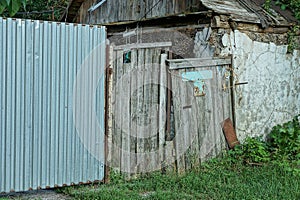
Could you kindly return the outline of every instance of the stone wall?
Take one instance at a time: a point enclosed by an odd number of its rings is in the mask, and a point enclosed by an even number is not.
[[[228,33],[230,34],[225,33],[222,38],[222,42],[223,48],[220,55],[224,55],[233,54],[233,65],[235,82],[249,82],[245,85],[236,86],[234,90],[235,99],[234,104],[235,109],[236,129],[238,138],[242,140],[247,136],[266,135],[274,125],[283,123],[289,120],[295,115],[300,113],[300,54],[299,50],[294,50],[292,54],[287,54],[287,45],[277,45],[271,42],[269,43],[260,42],[251,40],[246,33],[236,31]]]

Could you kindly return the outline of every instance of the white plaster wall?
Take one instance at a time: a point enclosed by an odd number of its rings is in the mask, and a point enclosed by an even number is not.
[[[293,54],[287,54],[287,46],[277,46],[273,43],[265,43],[253,41],[244,33],[237,31],[223,35],[222,41],[224,48],[222,52],[223,55],[232,54],[234,71],[236,75],[235,80],[241,82],[248,82],[248,85],[240,85],[235,88],[235,105],[236,127],[238,138],[242,141],[247,135],[250,136],[264,135],[268,133],[274,125],[288,121],[295,115],[300,113],[300,51],[294,51]]]

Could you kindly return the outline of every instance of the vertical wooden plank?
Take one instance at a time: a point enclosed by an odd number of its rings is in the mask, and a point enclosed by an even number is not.
[[[192,125],[191,123],[191,128],[190,133],[192,133],[191,137],[189,139],[190,148],[187,154],[188,154],[188,163],[187,163],[190,168],[193,168],[199,165],[199,154],[200,156],[199,147],[199,124],[203,123],[202,121],[198,119],[198,115],[203,112],[203,108],[199,103],[198,99],[204,98],[202,97],[194,97],[193,92],[193,91],[190,92],[193,93],[188,96],[193,97],[191,104],[192,105],[192,109],[190,111],[191,119]],[[194,71],[196,70],[195,68]]]
[[[182,115],[182,103],[181,105],[182,100],[182,96],[184,96],[184,91],[182,91],[182,83],[181,79],[177,78],[177,77],[181,77],[178,71],[172,73],[174,73],[178,74],[173,79],[172,77],[173,98],[174,114],[175,132],[175,136],[174,140],[175,144],[176,162],[176,169],[178,173],[182,173],[184,170],[184,164],[183,155],[181,155],[182,149],[183,148],[181,139],[182,139],[183,130],[182,129],[183,120]]]
[[[162,1],[154,0],[152,2],[152,6],[149,8],[153,8],[151,13],[151,17],[162,17],[166,15],[166,0],[160,0]]]
[[[123,62],[123,55],[122,51],[115,51],[114,55],[115,57],[115,62],[114,67],[115,65],[114,76],[114,91],[112,103],[113,107],[113,114],[114,112],[113,119],[113,125],[114,133],[112,137],[112,149],[113,147],[112,154],[112,166],[114,166],[117,170],[121,170],[121,152],[122,144],[121,146],[122,138],[122,121],[118,121],[118,119],[117,115],[120,115],[122,111],[122,107],[121,102],[117,102],[119,101],[119,97],[122,95],[121,91],[122,85],[121,78],[123,74],[122,64]]]
[[[197,99],[198,97],[192,97],[194,98],[193,101],[192,113],[193,127],[192,143],[191,148],[191,167],[193,168],[199,165],[200,163],[199,154],[200,156],[199,147],[199,124],[203,122],[202,121],[198,121],[198,119],[197,115],[201,112],[205,112],[202,107],[198,104]],[[190,95],[193,96],[193,95],[194,94]],[[193,94],[193,91],[192,92]]]
[[[108,61],[108,65],[106,70],[108,70],[106,74],[107,75],[106,80],[106,89],[105,87],[107,97],[106,99],[107,101],[105,102],[106,104],[105,108],[108,109],[105,111],[106,115],[106,141],[105,148],[106,152],[105,167],[105,183],[109,182],[109,175],[110,171],[109,167],[113,166],[112,165],[111,163],[113,158],[113,150],[112,145],[113,139],[112,141],[113,133],[113,121],[112,117],[113,111],[112,103],[113,89],[113,84],[114,80],[113,71],[115,70],[114,61],[114,54],[113,47],[110,45],[107,46]]]
[[[219,83],[221,83],[221,81],[219,78],[219,71],[217,66],[212,66],[214,67],[210,67],[213,71],[214,72],[213,83],[213,89],[212,87],[213,94],[213,98],[212,100],[214,104],[213,107],[213,116],[214,114],[213,123],[214,130],[213,149],[213,155],[211,156],[216,156],[221,149],[220,144],[220,136],[222,132],[222,130],[220,124],[223,121],[220,116],[221,116],[221,114],[223,107],[222,103],[220,101],[221,99],[219,95],[221,90],[220,87]]]
[[[198,103],[200,107],[201,107],[203,111],[199,113],[198,118],[199,116],[198,120],[201,122],[199,128],[200,128],[199,133],[200,151],[200,157],[201,161],[204,161],[208,155],[207,151],[209,151],[208,148],[209,148],[210,138],[213,133],[212,132],[211,117],[212,113],[211,100],[211,80],[206,80],[205,83],[205,96],[197,99],[199,99]]]
[[[159,78],[159,67],[161,50],[159,49],[151,49],[152,53],[152,62],[150,67],[151,67],[151,94],[150,115],[150,122],[152,127],[151,132],[151,150],[152,154],[151,163],[151,170],[156,170],[161,169],[160,161],[159,156],[159,142],[158,144],[159,138],[159,133],[158,135],[159,127],[158,121],[159,119],[159,92],[158,88]]]
[[[163,15],[161,16],[165,16],[167,13],[167,0],[162,0],[161,3],[160,8],[161,6],[160,10],[161,8],[161,12],[159,12]]]
[[[206,90],[205,91],[206,95],[204,96],[205,100],[204,103],[206,104],[202,105],[205,107],[205,113],[202,113],[202,118],[205,122],[205,126],[203,126],[202,135],[202,143],[200,149],[201,147],[200,153],[201,151],[201,158],[204,160],[214,155],[215,141],[215,103],[216,94],[215,87],[215,71],[211,68],[207,67],[209,68],[205,68],[202,70],[213,70],[214,75],[213,79],[207,80],[205,80],[205,86]]]
[[[181,117],[183,118],[182,122],[182,128],[183,132],[181,140],[183,144],[183,154],[184,164],[185,170],[189,170],[191,167],[191,154],[192,156],[191,147],[191,143],[193,131],[194,126],[195,126],[192,115],[192,110],[197,108],[193,107],[194,94],[193,93],[194,87],[194,83],[193,82],[183,81],[182,79],[181,88],[181,93],[185,95],[182,95],[181,104],[182,113]],[[184,70],[180,70],[180,74],[184,73],[186,71]]]
[[[226,70],[227,66],[226,65],[222,66],[218,66],[218,78],[217,82],[218,84],[219,100],[219,104],[221,107],[221,112],[219,112],[219,121],[216,122],[220,124],[219,125],[217,128],[218,128],[220,145],[218,153],[224,149],[226,148],[226,142],[222,129],[221,122],[228,118],[230,115],[227,118],[226,115],[229,114],[228,112],[230,105],[229,103],[228,105],[228,94],[230,94],[230,72]],[[224,90],[223,88],[223,84],[224,82],[226,86],[227,84],[228,89]]]
[[[132,3],[131,8],[128,14],[128,20],[137,20],[139,16],[138,6],[139,2],[138,0],[136,0],[132,1]]]
[[[224,65],[223,67],[224,71],[222,75],[222,83],[225,85],[221,85],[222,90],[223,108],[223,119],[227,119],[228,118],[233,119],[232,116],[231,100],[231,96],[232,88],[230,80],[231,76],[230,67],[229,65]],[[225,86],[227,88],[222,88]]]
[[[150,11],[150,7],[151,8],[153,4],[153,0],[146,0],[145,5],[145,16],[146,14],[145,18],[150,18],[152,15],[152,11]]]
[[[186,8],[185,7],[185,12],[190,12],[190,9],[193,2],[190,0],[185,0]]]
[[[205,120],[206,118],[207,109],[206,108],[206,96],[202,97],[200,97],[196,98],[196,103],[198,107],[199,108],[200,108],[199,112],[197,114],[197,110],[194,110],[195,113],[196,111],[196,118],[199,123],[198,124],[197,136],[198,143],[197,141],[198,146],[197,150],[198,150],[199,161],[201,162],[201,160],[203,152],[202,150],[203,146],[202,147],[204,136],[205,138],[206,131],[207,121]]]
[[[182,136],[181,140],[182,150],[182,152],[184,148],[188,148],[188,143],[190,131],[190,126],[192,126],[190,119],[189,113],[192,108],[191,106],[192,106],[190,102],[189,90],[191,89],[193,89],[189,87],[189,83],[185,81],[184,82],[182,81],[180,85],[181,93],[181,102],[182,116],[181,114],[182,120],[182,129],[181,127],[182,132]],[[189,161],[189,152],[187,151],[188,149],[185,150],[183,154],[184,170],[185,170],[189,169],[188,165]],[[185,70],[180,70],[180,74],[182,74],[184,71]]]
[[[186,92],[185,99],[183,99],[183,116],[182,116],[184,120],[183,121],[185,122],[183,126],[184,134],[184,139],[183,139],[186,150],[184,154],[185,158],[185,169],[187,170],[191,169],[191,165],[193,157],[194,152],[192,150],[192,142],[197,131],[197,124],[195,120],[196,116],[193,116],[193,109],[197,110],[197,108],[194,101],[194,83],[186,82],[185,82],[183,87],[185,94]]]
[[[152,93],[151,88],[151,66],[150,66],[152,62],[152,53],[151,49],[145,49],[145,70],[144,91],[144,108],[145,120],[143,125],[146,127],[144,127],[144,131],[145,135],[143,135],[144,141],[144,150],[145,156],[142,170],[148,171],[149,167],[151,167],[151,154],[150,156],[152,142],[151,139],[152,134],[151,117],[151,97]]]
[[[183,0],[179,1],[177,0],[176,5],[175,14],[181,13],[184,12],[185,1]]]
[[[170,13],[171,14],[175,14],[177,11],[177,7],[178,3],[177,5],[177,0],[172,0],[172,9]]]
[[[131,133],[130,126],[131,122],[130,103],[130,94],[131,90],[130,86],[131,82],[130,78],[131,63],[124,63],[124,60],[122,64],[123,68],[123,74],[121,82],[124,84],[121,88],[121,97],[122,105],[121,112],[118,114],[122,115],[122,130],[121,128],[122,136],[122,140],[121,161],[121,168],[122,172],[127,172],[126,176],[128,177],[131,175],[127,173],[130,172],[130,137]]]
[[[171,1],[167,1],[167,9],[166,14],[170,15],[172,13],[173,7],[173,0],[169,0]]]
[[[140,3],[139,6],[140,12],[138,17],[137,20],[141,19],[145,14],[146,13],[147,5],[146,7],[147,3],[146,5],[145,0],[140,0],[139,3]]]
[[[118,13],[117,11],[118,15],[117,21],[121,21],[123,16],[123,11],[124,13],[123,7],[124,1],[118,1],[118,11],[117,9]]]
[[[176,80],[176,76],[172,75],[171,70],[170,72],[167,65],[167,84],[168,88],[167,95],[167,109],[166,128],[166,135],[165,139],[166,139],[164,159],[166,163],[168,163],[169,164],[165,167],[165,171],[168,173],[169,172],[175,172],[176,168],[176,164],[175,159],[176,161],[175,146],[175,141],[172,137],[171,139],[171,132],[172,132],[171,128],[174,123],[172,123],[171,118],[172,117],[171,110],[173,106],[172,103],[172,96],[174,96],[172,91],[172,81],[174,77]],[[168,58],[171,59],[172,59],[172,53],[170,52],[168,52]]]
[[[160,71],[159,84],[160,82],[159,89],[159,119],[158,124],[159,130],[158,128],[159,134],[159,153],[161,166],[164,171],[167,165],[167,162],[165,156],[165,145],[166,141],[165,140],[166,136],[165,131],[166,124],[166,120],[167,112],[166,114],[167,104],[167,94],[168,88],[166,87],[167,85],[167,68],[166,64],[167,54],[163,53],[165,54],[161,54],[160,63]]]
[[[119,21],[127,20],[127,17],[129,12],[132,8],[131,7],[127,7],[129,2],[127,1],[120,1],[122,2],[121,4],[122,6],[120,10],[119,9],[119,13],[121,13],[121,19],[120,17]]]
[[[122,2],[120,1],[114,1],[114,11],[116,12],[112,13],[116,16],[112,19],[114,19],[114,21],[118,22],[121,18],[121,10],[120,10],[122,7]]]
[[[109,22],[114,15],[113,10],[115,6],[114,3],[116,1],[109,1],[105,2],[107,3],[107,9],[106,7],[107,12],[106,10],[107,13],[105,17],[104,19],[103,17],[103,22],[105,23]],[[99,18],[100,20],[102,16],[101,15],[102,12],[98,12],[98,16],[97,14],[98,19],[96,19],[97,23],[99,20]],[[103,7],[102,9],[104,10],[105,8]]]
[[[128,21],[130,18],[132,11],[133,9],[134,11],[133,4],[133,0],[129,0],[127,1],[121,1],[123,2],[122,5],[122,11],[121,11],[123,15],[122,16],[121,22],[122,21]]]
[[[131,90],[130,97],[130,117],[131,125],[130,129],[131,133],[130,142],[130,165],[131,175],[134,176],[137,174],[137,156],[136,152],[137,146],[137,136],[138,138],[137,131],[137,97],[134,92],[137,92],[136,85],[137,87],[137,78],[138,80],[137,71],[138,64],[137,62],[138,60],[137,49],[135,49],[131,51],[131,73],[130,71],[131,77],[131,82],[130,86]]]
[[[221,92],[220,98],[222,99],[222,103],[223,107],[222,111],[221,119],[225,119],[224,120],[228,118],[232,119],[230,114],[232,109],[231,108],[231,100],[230,102],[231,97],[230,92],[231,92],[230,79],[230,72],[229,67],[230,66],[226,65],[222,67],[221,82],[220,88],[221,90],[220,94]],[[222,148],[226,149],[227,147],[226,139],[225,138],[223,134],[221,136]]]
[[[137,172],[141,173],[144,165],[144,162],[145,158],[143,152],[144,154],[144,141],[143,137],[145,130],[144,124],[146,119],[145,114],[144,104],[145,102],[144,89],[145,87],[143,86],[144,80],[144,74],[145,66],[144,62],[145,58],[145,50],[143,49],[139,49],[138,52],[138,58],[137,63],[138,61],[137,68],[138,72],[137,81],[137,151]]]

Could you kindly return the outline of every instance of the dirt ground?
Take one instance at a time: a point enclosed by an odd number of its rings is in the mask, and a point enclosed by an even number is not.
[[[3,199],[14,199],[27,200],[32,199],[45,200],[68,200],[72,198],[68,196],[63,194],[58,193],[54,190],[48,189],[50,190],[40,190],[24,192],[11,193],[7,194],[1,194],[0,196],[0,200]]]

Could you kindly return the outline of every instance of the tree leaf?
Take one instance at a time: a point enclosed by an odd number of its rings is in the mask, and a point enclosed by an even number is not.
[[[282,4],[281,7],[282,10],[286,10],[287,5],[286,4]]]
[[[10,3],[8,7],[9,14],[11,17],[15,15],[17,13],[21,6],[21,0],[14,0],[10,1]]]
[[[3,12],[7,7],[7,1],[5,0],[0,0],[0,14],[4,13]]]
[[[26,11],[27,0],[21,0],[22,5],[24,10]]]

